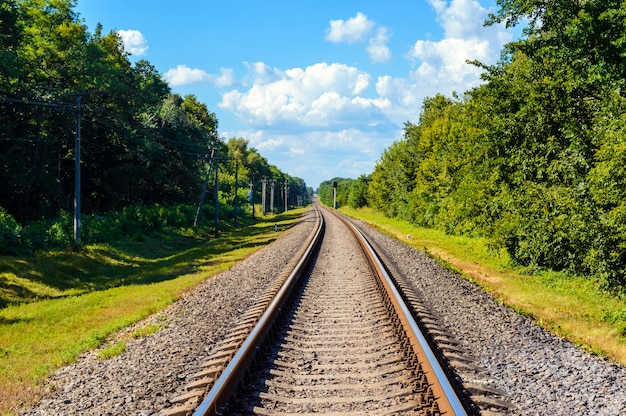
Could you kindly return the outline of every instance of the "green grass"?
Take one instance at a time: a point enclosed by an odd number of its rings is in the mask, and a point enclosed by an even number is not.
[[[115,244],[90,246],[78,253],[68,252],[44,253],[31,257],[0,256],[0,414],[12,414],[22,405],[32,404],[37,398],[44,380],[54,369],[72,362],[83,352],[101,345],[111,334],[139,320],[157,312],[180,297],[183,292],[190,289],[209,277],[227,269],[253,252],[275,240],[279,234],[274,231],[274,223],[282,229],[297,221],[304,209],[290,211],[285,215],[257,217],[258,222],[239,229],[222,222],[220,238],[216,239],[190,231],[165,235],[157,239],[146,239],[142,242],[128,241]],[[125,346],[123,340],[103,350],[105,359],[122,353]],[[161,329],[156,325],[136,330],[135,337],[146,336]]]
[[[121,355],[126,349],[126,345],[124,341],[118,341],[98,351],[98,357],[103,360],[105,360]]]
[[[453,269],[469,280],[479,285],[509,307],[533,319],[545,328],[581,346],[590,352],[605,356],[626,366],[626,301],[601,290],[596,280],[589,276],[572,276],[564,273],[529,269],[513,265],[506,251],[494,249],[487,239],[448,235],[441,231],[413,226],[407,222],[388,218],[369,208],[358,209],[340,208],[343,213],[361,219],[401,241],[427,253],[447,267]]]
[[[131,335],[133,339],[138,339],[146,336],[151,335],[159,331],[167,326],[163,321],[158,323],[151,324],[142,326],[133,331]]]

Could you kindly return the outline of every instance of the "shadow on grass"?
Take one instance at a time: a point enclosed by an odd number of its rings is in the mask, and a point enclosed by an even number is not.
[[[0,325],[10,325],[23,322],[29,322],[33,320],[32,318],[8,318],[0,316]]]
[[[22,299],[32,299],[37,297],[37,293],[32,290],[13,282],[2,274],[0,267],[0,309],[4,308],[10,303],[18,301]]]
[[[227,221],[221,222],[219,238],[214,238],[213,228],[207,227],[199,230],[180,233],[169,232],[146,238],[142,241],[126,241],[89,247],[77,253],[69,252],[44,253],[29,257],[0,256],[0,308],[16,303],[53,297],[58,298],[88,292],[104,290],[114,287],[162,282],[192,272],[209,261],[219,261],[220,255],[232,251],[271,243],[279,236],[274,231],[274,224],[279,224],[282,230],[297,221],[301,214],[289,212],[281,215],[256,218],[254,222],[250,219],[240,220],[237,228]],[[13,280],[3,276],[17,276]]]

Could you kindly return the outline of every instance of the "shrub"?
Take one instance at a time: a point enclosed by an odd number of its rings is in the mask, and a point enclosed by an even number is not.
[[[17,254],[21,245],[21,227],[10,214],[9,214],[0,206],[0,253],[7,254]]]
[[[23,227],[23,240],[20,246],[22,251],[27,250],[32,251],[37,250],[65,249],[73,245],[73,218],[71,214],[65,211],[61,211],[56,219],[44,219],[33,222]]]
[[[81,238],[79,244],[107,243],[125,239],[140,241],[160,233],[167,229],[178,229],[192,226],[196,207],[188,205],[177,205],[167,206],[155,205],[153,206],[129,206],[117,212],[110,212],[105,215],[95,214],[87,214],[82,217]],[[73,246],[73,215],[66,211],[61,211],[55,219],[44,219],[32,222],[22,227],[15,221],[13,217],[0,208],[0,254],[18,254],[42,250],[53,250],[66,249]],[[205,207],[202,214],[203,218],[213,218],[212,207]]]

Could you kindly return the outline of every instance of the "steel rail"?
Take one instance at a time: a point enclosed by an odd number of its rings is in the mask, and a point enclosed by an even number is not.
[[[239,382],[243,379],[245,372],[254,358],[258,346],[266,335],[296,282],[311,260],[314,250],[321,242],[325,224],[319,208],[315,207],[318,216],[317,229],[314,236],[310,241],[304,253],[281,287],[277,294],[230,362],[216,381],[207,395],[192,415],[197,416],[207,416],[220,415],[221,409],[228,401],[231,395],[235,393]]]
[[[329,210],[352,229],[365,252],[371,265],[375,270],[375,274],[380,280],[387,292],[413,349],[419,359],[419,363],[426,374],[434,394],[439,405],[439,409],[443,414],[462,415],[468,414],[462,403],[431,348],[393,281],[368,241],[358,228],[351,222],[333,211]]]
[[[316,248],[320,244],[325,225],[319,208],[315,207],[318,217],[318,226],[304,253],[281,287],[276,296],[232,359],[194,413],[194,416],[220,415],[224,407],[236,391],[238,386],[255,355],[259,345],[265,337],[298,279],[309,263]],[[358,228],[345,218],[331,210],[323,208],[339,218],[353,231],[381,285],[385,290],[413,350],[434,394],[440,413],[448,415],[464,415],[468,414],[432,350],[400,293],[370,244]]]

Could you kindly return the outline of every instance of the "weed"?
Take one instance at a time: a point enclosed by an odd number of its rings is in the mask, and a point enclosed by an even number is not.
[[[146,336],[151,335],[159,331],[165,327],[165,323],[155,323],[143,326],[142,326],[134,330],[131,335],[133,339],[138,339]]]
[[[121,355],[126,349],[126,345],[124,341],[119,341],[98,351],[97,355],[100,359],[105,360]]]

